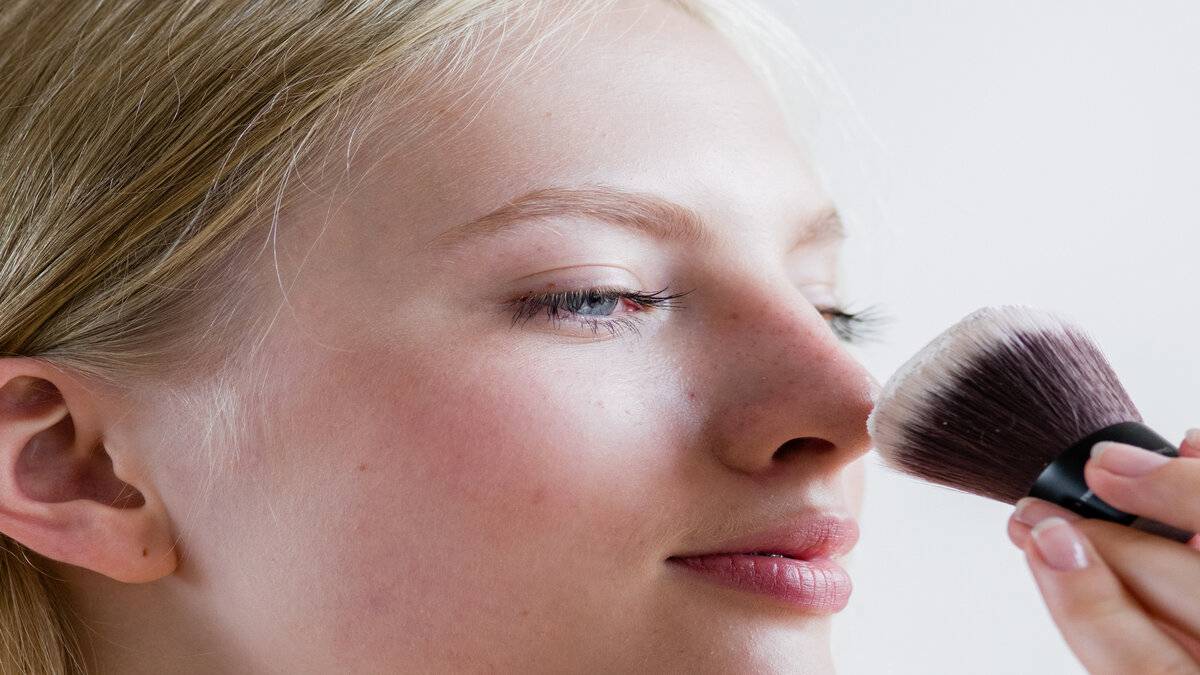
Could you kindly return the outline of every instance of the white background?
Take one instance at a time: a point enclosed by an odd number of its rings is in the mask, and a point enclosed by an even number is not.
[[[895,318],[883,344],[861,347],[861,357],[881,381],[936,334],[978,306],[1016,302],[1055,309],[1079,321],[1103,347],[1149,424],[1176,443],[1189,426],[1200,426],[1200,214],[1200,3],[1190,0],[1140,2],[1090,1],[930,2],[775,0],[815,54],[835,70],[876,141],[858,144],[871,169],[838,173],[834,195],[871,233],[851,239],[846,266],[848,297],[861,305],[880,301]],[[850,606],[835,622],[834,650],[842,674],[1020,674],[1084,672],[1054,629],[1021,556],[1004,534],[1009,507],[896,476],[874,463],[869,472],[861,542],[854,555],[855,590]]]

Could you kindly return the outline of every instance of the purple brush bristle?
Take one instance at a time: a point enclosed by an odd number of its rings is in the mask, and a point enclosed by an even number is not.
[[[1009,503],[1026,496],[1041,471],[1068,447],[1099,429],[1122,422],[1142,422],[1142,418],[1100,349],[1082,329],[1051,313],[1017,304],[978,309],[938,336],[897,371],[886,383],[866,426],[886,464],[904,472],[935,483]]]

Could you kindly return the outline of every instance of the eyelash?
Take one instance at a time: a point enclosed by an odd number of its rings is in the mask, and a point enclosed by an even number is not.
[[[554,328],[561,323],[560,309],[566,308],[568,314],[579,317],[574,307],[579,307],[585,302],[593,304],[627,301],[642,309],[674,309],[686,306],[675,302],[693,291],[664,295],[667,287],[655,292],[631,291],[615,287],[599,287],[550,293],[530,293],[508,303],[515,309],[512,325],[522,324],[544,312]],[[828,323],[839,339],[847,343],[856,344],[877,339],[878,329],[888,322],[888,317],[881,312],[883,305],[875,304],[854,312],[845,306],[829,306],[817,308],[824,315],[829,315]],[[575,323],[591,328],[594,336],[602,327],[615,337],[628,330],[640,335],[637,326],[639,319],[623,317],[614,319],[576,318]]]

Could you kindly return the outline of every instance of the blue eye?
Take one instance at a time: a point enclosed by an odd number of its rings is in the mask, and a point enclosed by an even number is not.
[[[604,294],[594,290],[590,290],[580,297],[578,305],[569,307],[571,313],[582,316],[609,316],[616,310],[622,299],[628,297],[623,295]]]
[[[543,312],[553,326],[557,327],[564,321],[589,328],[595,335],[603,328],[615,337],[628,330],[638,334],[638,325],[641,321],[640,315],[649,310],[682,308],[677,300],[692,292],[664,295],[666,288],[656,292],[631,291],[614,287],[600,287],[540,294],[530,293],[508,303],[515,309],[512,325],[523,324]],[[883,305],[876,304],[859,311],[851,311],[842,306],[817,307],[840,341],[848,343],[860,343],[875,339],[879,328],[890,320],[879,311]],[[632,311],[615,317],[622,307],[629,307]]]
[[[614,287],[601,287],[541,294],[528,294],[510,303],[516,309],[512,325],[523,323],[543,312],[555,327],[565,320],[590,328],[595,335],[603,328],[615,337],[628,330],[638,333],[637,327],[641,320],[637,315],[649,309],[671,309],[683,307],[675,301],[693,291],[664,295],[667,288],[654,292],[631,291]],[[614,317],[614,312],[618,312],[624,305],[639,311],[630,314]]]

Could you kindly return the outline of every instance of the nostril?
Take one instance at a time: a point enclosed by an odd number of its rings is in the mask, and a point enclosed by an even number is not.
[[[792,454],[797,453],[824,453],[833,450],[836,446],[831,442],[825,439],[812,437],[792,438],[779,447],[773,455],[773,459],[783,459]]]

